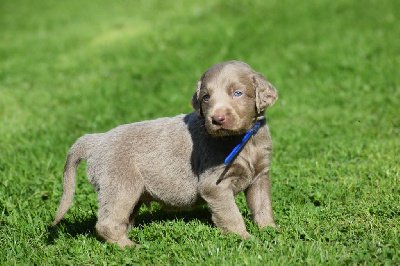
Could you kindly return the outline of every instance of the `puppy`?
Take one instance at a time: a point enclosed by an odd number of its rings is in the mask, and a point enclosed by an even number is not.
[[[231,232],[239,234],[243,239],[251,236],[246,230],[244,221],[233,197],[243,190],[254,221],[262,228],[269,226],[275,227],[270,192],[270,180],[269,175],[272,144],[270,134],[264,115],[266,108],[272,105],[278,97],[277,90],[260,74],[256,72],[247,64],[237,61],[229,61],[214,65],[205,72],[197,83],[197,89],[192,98],[192,105],[195,111],[189,114],[118,126],[106,133],[92,134],[85,135],[77,140],[68,153],[64,170],[63,191],[61,202],[53,222],[53,227],[59,222],[71,206],[75,190],[76,169],[81,160],[87,159],[87,174],[90,181],[98,192],[98,220],[95,227],[97,234],[108,242],[116,243],[122,248],[129,246],[138,246],[127,237],[127,229],[134,224],[135,217],[143,203],[149,206],[151,201],[155,201],[169,208],[178,209],[185,209],[207,203],[212,213],[212,221],[225,233]]]

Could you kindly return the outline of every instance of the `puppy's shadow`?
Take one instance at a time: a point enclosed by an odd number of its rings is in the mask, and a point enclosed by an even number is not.
[[[209,209],[206,207],[198,207],[194,209],[186,211],[167,211],[156,207],[155,210],[150,211],[145,209],[140,211],[140,215],[136,216],[136,221],[134,227],[141,226],[150,225],[155,222],[172,221],[183,221],[187,223],[196,220],[208,226],[213,226]],[[70,217],[70,218],[61,220],[59,224],[54,227],[49,225],[47,229],[49,233],[47,239],[47,244],[55,244],[55,240],[59,238],[62,235],[69,235],[68,237],[76,238],[80,235],[83,235],[97,237],[94,226],[95,227],[97,220],[96,214],[92,214],[89,218],[84,219],[76,217]]]
[[[142,225],[149,225],[154,222],[158,222],[178,220],[188,223],[194,220],[197,220],[204,224],[212,226],[213,224],[210,211],[207,207],[203,206],[189,210],[183,211],[182,210],[178,211],[168,211],[158,208],[151,211],[147,210],[143,211],[141,210],[139,215],[136,218],[135,226]]]
[[[80,219],[76,217],[71,217],[68,219],[63,219],[54,227],[50,225],[47,228],[49,233],[47,239],[47,244],[55,244],[55,240],[59,238],[62,234],[63,236],[70,235],[67,237],[77,238],[79,235],[96,236],[94,227],[98,218],[93,214],[88,218],[84,220]]]

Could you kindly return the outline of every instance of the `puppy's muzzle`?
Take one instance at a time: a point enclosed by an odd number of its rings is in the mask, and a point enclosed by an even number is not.
[[[212,116],[211,119],[213,125],[222,126],[223,126],[227,123],[228,117],[229,116],[228,111],[220,109],[217,109]]]

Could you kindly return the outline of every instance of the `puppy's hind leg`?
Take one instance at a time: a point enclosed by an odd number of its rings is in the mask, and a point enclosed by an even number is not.
[[[127,232],[130,226],[130,217],[134,210],[136,205],[140,205],[139,200],[143,190],[143,183],[135,180],[139,182],[124,182],[119,184],[115,184],[121,180],[116,179],[114,183],[109,186],[104,188],[103,191],[100,187],[98,202],[99,202],[98,220],[95,227],[98,235],[102,238],[111,243],[117,243],[122,248],[133,246],[139,247],[139,245],[131,241],[127,236]]]
[[[140,209],[143,204],[143,202],[142,201],[138,201],[130,215],[129,219],[129,223],[128,228],[130,228],[134,226],[135,222],[136,215],[138,214]]]

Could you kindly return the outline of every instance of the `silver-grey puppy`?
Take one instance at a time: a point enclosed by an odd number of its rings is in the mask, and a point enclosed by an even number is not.
[[[95,227],[98,235],[111,243],[116,243],[121,247],[137,245],[127,237],[127,231],[134,222],[135,217],[141,205],[156,201],[167,207],[177,209],[184,209],[207,203],[212,213],[212,220],[224,233],[231,232],[236,233],[245,239],[251,235],[246,231],[244,220],[235,202],[234,196],[243,190],[254,221],[262,228],[269,226],[275,227],[270,192],[270,158],[272,151],[272,143],[269,130],[264,116],[265,110],[275,102],[278,96],[277,90],[259,73],[255,72],[249,65],[238,61],[229,61],[214,65],[205,72],[197,83],[197,89],[192,98],[192,105],[196,112],[169,118],[164,118],[119,126],[105,133],[85,135],[77,140],[68,152],[64,173],[62,199],[52,226],[59,222],[71,206],[75,191],[76,169],[81,160],[87,159],[87,173],[90,181],[98,192],[98,220]],[[225,163],[226,158],[241,141],[243,147],[236,148],[240,153],[230,155],[232,160]],[[242,138],[249,130],[253,132],[246,144]]]

